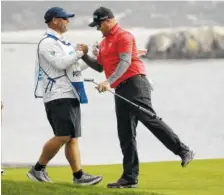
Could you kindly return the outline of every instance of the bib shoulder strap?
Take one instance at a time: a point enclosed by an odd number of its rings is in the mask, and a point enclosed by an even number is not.
[[[40,68],[44,73],[45,74],[49,77],[48,75],[43,69],[40,64],[40,56],[39,51],[40,43],[44,40],[48,38],[51,38],[57,41],[58,40],[59,40],[57,37],[50,34],[47,34],[47,36],[41,39],[39,43],[38,42],[37,53],[39,62],[39,66]]]
[[[57,41],[58,40],[59,40],[56,36],[49,34],[47,34],[47,38],[51,38]]]

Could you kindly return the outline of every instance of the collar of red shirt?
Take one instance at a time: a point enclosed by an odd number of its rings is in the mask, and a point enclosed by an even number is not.
[[[107,35],[103,36],[105,37],[110,35],[114,35],[117,31],[119,28],[120,30],[120,26],[117,24],[115,24],[112,28]]]

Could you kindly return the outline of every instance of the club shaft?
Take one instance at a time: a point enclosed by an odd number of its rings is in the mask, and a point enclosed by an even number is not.
[[[110,90],[106,90],[109,92],[120,98],[136,107],[140,110],[148,114],[152,117],[156,117],[157,116],[148,110],[142,107],[127,99],[122,96],[121,96],[118,94]],[[93,80],[92,82],[97,85],[99,84],[97,83]]]

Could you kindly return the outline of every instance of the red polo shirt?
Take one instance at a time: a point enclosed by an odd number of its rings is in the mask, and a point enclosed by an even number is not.
[[[145,66],[144,66],[143,62],[139,59],[137,50],[136,45],[135,39],[131,33],[120,28],[118,24],[116,24],[102,41],[101,41],[99,49],[99,53],[97,57],[98,63],[102,65],[106,76],[107,80],[109,77],[115,70],[120,61],[119,54],[122,53],[131,53],[131,63],[127,71],[117,80],[113,83],[111,85],[112,88],[116,88],[121,82],[126,80],[129,78],[139,74],[146,74]]]

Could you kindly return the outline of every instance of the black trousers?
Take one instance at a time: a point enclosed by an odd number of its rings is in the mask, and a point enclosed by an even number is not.
[[[139,172],[139,162],[137,149],[136,144],[136,128],[139,121],[143,123],[165,146],[175,154],[178,155],[185,150],[189,150],[187,146],[181,142],[177,135],[171,129],[162,119],[154,118],[140,110],[134,106],[127,102],[116,96],[115,97],[115,102],[118,134],[123,155],[123,173],[122,177],[126,178],[128,180],[137,180]],[[129,79],[116,88],[115,92],[120,95],[137,104],[141,106],[155,114],[154,110],[151,103],[151,88],[150,84],[148,80],[145,76],[141,75],[137,75]]]

